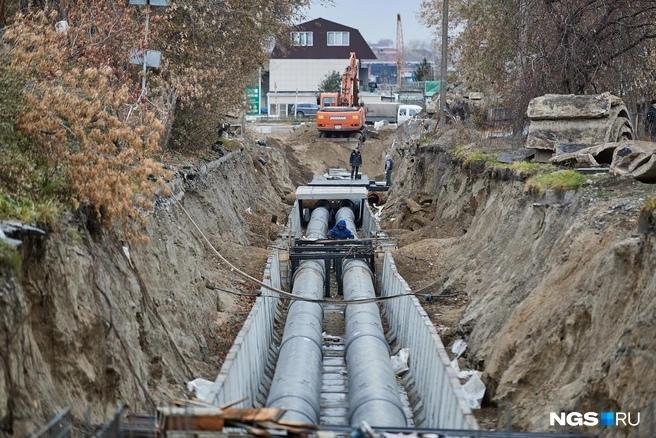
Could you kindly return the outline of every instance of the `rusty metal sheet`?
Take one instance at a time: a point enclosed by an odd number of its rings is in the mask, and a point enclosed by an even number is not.
[[[191,407],[167,407],[158,409],[158,417],[159,429],[162,431],[178,430],[209,431],[221,431],[225,424],[223,415],[223,411],[219,408]]]
[[[262,408],[258,409],[254,408],[228,408],[223,411],[223,416],[226,422],[232,421],[247,422],[268,422],[266,421],[276,422],[281,418],[284,413],[284,410],[275,408]]]

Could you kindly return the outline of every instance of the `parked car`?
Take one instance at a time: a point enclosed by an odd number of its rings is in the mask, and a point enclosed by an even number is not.
[[[297,105],[292,105],[290,111],[290,115],[296,115],[296,117],[312,117],[316,116],[317,112],[319,109],[319,105],[312,103],[300,103]]]

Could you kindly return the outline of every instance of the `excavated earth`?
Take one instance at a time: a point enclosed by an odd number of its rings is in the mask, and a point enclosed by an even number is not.
[[[451,153],[454,147],[479,141],[478,133],[461,128],[444,132],[436,140],[425,142],[421,137],[434,131],[430,123],[420,123],[367,140],[363,149],[364,172],[375,177],[383,175],[383,155],[392,148],[395,159],[394,186],[383,211],[383,226],[399,245],[395,255],[400,271],[413,287],[436,296],[424,305],[446,344],[463,337],[469,346],[459,365],[482,371],[487,390],[482,409],[476,412],[483,427],[505,427],[510,411],[514,429],[548,430],[548,413],[554,411],[646,410],[656,395],[656,240],[652,227],[638,227],[639,209],[656,188],[630,180],[594,175],[580,191],[567,193],[534,193],[525,190],[525,177],[506,170],[491,170],[481,163],[465,164]],[[22,271],[17,276],[4,269],[0,275],[0,344],[3,352],[0,379],[0,434],[17,435],[32,431],[61,409],[71,405],[78,429],[92,428],[111,417],[120,401],[136,412],[152,411],[153,406],[188,396],[184,383],[197,377],[213,380],[251,304],[247,299],[224,294],[216,288],[252,291],[252,286],[235,277],[212,256],[179,206],[184,206],[220,252],[257,278],[261,275],[270,241],[285,222],[294,187],[330,167],[347,167],[350,145],[317,139],[314,130],[304,126],[286,138],[269,138],[265,147],[251,144],[211,163],[175,167],[176,177],[171,183],[174,196],[160,201],[144,232],[148,244],[126,244],[113,233],[94,230],[79,217],[69,217],[45,239],[25,242]],[[616,436],[631,435],[618,428]]]
[[[525,177],[505,169],[493,170],[481,162],[465,164],[453,154],[454,147],[480,141],[475,132],[463,129],[451,130],[431,141],[406,140],[419,137],[417,128],[398,133],[404,139],[396,150],[395,184],[384,210],[383,225],[399,244],[395,257],[400,270],[415,290],[422,288],[436,297],[424,304],[446,344],[463,337],[470,345],[459,366],[482,371],[487,388],[482,410],[475,411],[482,425],[492,428],[507,426],[509,416],[514,428],[533,431],[549,430],[549,412],[574,411],[642,411],[643,435],[655,416],[656,382],[656,234],[653,227],[639,226],[642,205],[656,194],[656,187],[627,178],[616,178],[605,175],[590,176],[585,186],[573,193],[537,193],[525,190]],[[638,436],[638,429],[619,428],[602,432],[606,436]]]
[[[343,168],[350,169],[349,164],[350,153],[357,143],[353,141],[345,141],[339,142],[329,138],[323,139],[319,138],[315,127],[311,124],[299,126],[292,134],[269,140],[273,145],[286,150],[290,159],[306,168],[310,171],[308,176],[324,174],[328,168]],[[382,131],[379,135],[374,133],[367,139],[362,148],[363,164],[360,171],[370,177],[382,179],[384,172],[384,157],[394,138],[394,131]]]
[[[248,145],[217,160],[192,166],[176,166],[176,176],[171,182],[173,197],[160,200],[143,233],[149,242],[142,244],[122,243],[113,232],[99,231],[79,217],[69,217],[44,239],[24,242],[22,271],[16,276],[4,267],[0,276],[0,343],[2,351],[2,372],[0,376],[0,434],[20,436],[39,427],[58,412],[70,406],[78,429],[88,431],[112,417],[119,403],[127,403],[133,412],[152,412],[155,405],[186,397],[185,382],[197,377],[214,379],[226,354],[250,307],[250,301],[220,292],[217,286],[251,293],[253,287],[233,275],[213,257],[179,206],[184,206],[218,250],[247,272],[259,278],[266,261],[268,243],[286,222],[287,206],[282,202],[295,189],[283,151],[273,148]]]

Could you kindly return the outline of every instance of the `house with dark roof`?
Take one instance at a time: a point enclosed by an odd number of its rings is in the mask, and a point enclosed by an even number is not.
[[[324,19],[320,18],[296,25],[290,35],[291,44],[284,47],[276,44],[272,52],[269,63],[269,89],[267,96],[269,115],[287,115],[293,105],[299,103],[315,103],[320,84],[327,75],[334,71],[341,73],[346,69],[351,51],[355,53],[360,61],[376,60],[376,56],[357,29]]]

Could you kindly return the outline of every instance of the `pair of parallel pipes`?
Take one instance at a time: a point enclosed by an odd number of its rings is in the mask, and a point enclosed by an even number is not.
[[[345,351],[349,382],[349,423],[353,426],[358,426],[364,421],[373,426],[388,427],[406,427],[406,419],[393,370],[378,308],[375,303],[347,305]],[[279,357],[266,406],[286,409],[284,420],[315,424],[319,424],[322,377],[322,338],[323,310],[320,304],[296,301],[290,305],[279,353]],[[371,298],[375,297],[372,272],[364,261],[351,259],[343,262],[343,281],[344,299],[349,300]],[[303,261],[294,275],[293,293],[300,296],[320,299],[323,294],[326,271],[324,261]],[[331,214],[325,207],[318,207],[313,210],[306,232],[306,237],[311,240],[325,239]],[[335,215],[336,222],[343,220],[357,239],[354,211],[348,207],[341,207]]]

